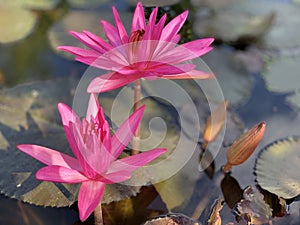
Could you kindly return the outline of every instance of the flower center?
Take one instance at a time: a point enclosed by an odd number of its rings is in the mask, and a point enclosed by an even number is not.
[[[101,132],[101,128],[100,124],[95,121],[91,120],[89,123],[85,118],[83,121],[83,126],[82,135],[84,143],[86,143],[87,135],[94,135],[98,136]]]
[[[137,57],[138,51],[139,43],[143,38],[143,36],[145,32],[145,30],[141,29],[143,30],[137,30],[133,32],[130,34],[129,43],[129,57],[130,63],[133,63],[137,61]]]

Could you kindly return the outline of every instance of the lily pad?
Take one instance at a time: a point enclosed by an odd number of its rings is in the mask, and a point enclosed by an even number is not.
[[[247,101],[250,95],[253,84],[253,77],[249,75],[246,69],[240,67],[240,64],[234,58],[234,53],[230,50],[222,48],[215,48],[214,50],[207,54],[202,57],[202,58],[207,64],[214,73],[221,88],[224,94],[224,98],[228,100],[230,105],[235,105],[242,104]],[[200,81],[205,85],[209,83],[209,80]]]
[[[281,49],[287,47],[294,47],[300,45],[300,33],[294,28],[300,26],[300,8],[292,4],[287,1],[267,1],[251,0],[246,1],[240,1],[236,3],[229,5],[224,9],[227,14],[240,13],[252,15],[263,16],[269,15],[271,12],[275,13],[275,17],[273,25],[265,36],[264,40],[267,46],[271,48]],[[294,35],[285,35],[288,33],[292,34]]]
[[[34,30],[36,23],[37,19],[35,14],[19,6],[12,4],[10,4],[6,2],[7,3],[2,3],[0,7],[0,26],[1,28],[0,43],[5,44],[15,42],[21,40],[25,38]]]
[[[261,15],[251,16],[241,13],[229,13],[225,10],[219,10],[216,14],[203,18],[202,14],[199,14],[194,23],[193,29],[196,34],[200,36],[212,36],[216,38],[225,42],[246,42],[246,44],[256,41],[266,34],[272,23],[276,14],[270,13],[266,15]]]
[[[166,0],[162,1],[158,0],[127,0],[128,4],[133,5],[131,6],[136,6],[137,3],[140,2],[144,5],[142,6],[152,7],[156,6],[160,7],[172,5],[176,4],[180,2],[180,0]]]
[[[58,207],[71,205],[76,201],[79,185],[69,184],[65,184],[39,181],[35,179],[35,172],[45,165],[16,149],[15,145],[22,144],[36,144],[49,147],[65,153],[72,156],[72,152],[69,147],[57,110],[57,102],[64,102],[71,105],[73,95],[76,82],[70,79],[59,79],[54,81],[45,81],[28,84],[20,85],[14,88],[7,89],[3,89],[0,94],[0,152],[1,156],[0,163],[1,167],[0,172],[0,192],[7,196],[25,201],[33,204],[47,206],[54,206]],[[102,203],[108,203],[120,200],[135,195],[139,191],[139,187],[131,187],[127,185],[117,184],[112,185],[107,185]]]
[[[256,178],[258,183],[262,188],[283,198],[288,199],[298,196],[300,193],[300,176],[299,172],[300,142],[300,137],[296,136],[288,138],[279,140],[274,142],[262,149],[258,158],[256,162],[255,168]]]
[[[20,4],[25,8],[27,8],[37,10],[51,10],[55,8],[60,1],[61,0],[14,0],[21,3]]]
[[[114,23],[113,14],[109,11],[103,11],[72,10],[60,20],[53,25],[50,29],[48,33],[48,37],[52,48],[55,52],[69,59],[74,59],[73,55],[65,53],[64,51],[58,51],[57,48],[58,46],[67,45],[80,47],[84,47],[84,45],[71,35],[70,36],[69,31],[83,32],[83,30],[87,30],[105,39],[105,35],[99,20],[105,20],[111,23]],[[122,21],[125,27],[128,30],[131,24],[132,13],[126,12],[119,12]]]
[[[67,1],[70,5],[71,7],[76,8],[81,8],[86,9],[95,8],[105,4],[109,2],[109,0],[91,0],[87,1],[83,0],[67,0]]]
[[[269,63],[267,69],[263,74],[266,81],[267,86],[268,90],[274,92],[285,93],[289,93],[291,94],[287,97],[287,101],[298,108],[300,108],[300,89],[299,78],[298,74],[300,67],[299,63],[300,57],[281,57],[283,58],[278,58]]]

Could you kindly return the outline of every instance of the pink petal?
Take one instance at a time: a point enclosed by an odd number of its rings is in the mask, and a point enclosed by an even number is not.
[[[123,44],[120,38],[117,28],[113,26],[113,25],[108,22],[104,20],[102,20],[101,23],[105,33],[106,38],[109,40],[110,44],[114,47],[116,47]]]
[[[83,31],[84,33],[85,34],[92,40],[96,43],[94,44],[101,46],[101,47],[104,51],[105,52],[106,52],[112,49],[114,47],[112,46],[104,40],[93,33],[92,33],[88,31]]]
[[[36,174],[36,178],[39,180],[49,181],[51,182],[70,183],[78,183],[89,180],[89,179],[80,172],[79,171],[64,167],[55,165],[50,165],[52,166],[47,166],[40,169]]]
[[[149,16],[147,27],[144,34],[143,39],[144,40],[151,40],[152,38],[152,34],[156,33],[156,31],[154,29],[156,21],[157,14],[158,10],[158,7],[154,7],[156,8],[151,12],[150,18]]]
[[[63,103],[58,103],[58,109],[62,120],[62,124],[65,126],[69,126],[70,122],[72,123],[76,123],[80,122],[79,118],[78,117],[73,111],[70,107]]]
[[[98,37],[95,42],[94,36],[95,37],[97,35],[92,36],[93,38],[91,38],[91,34],[92,33],[82,33],[71,31],[70,34],[72,35],[88,47],[94,50],[100,54],[102,54],[107,51],[108,46],[107,45],[104,40],[102,40]]]
[[[83,140],[83,138],[81,132],[82,127],[75,125],[77,124],[70,123],[69,127],[63,127],[65,128],[65,132],[69,142],[70,146],[72,149],[74,154],[78,160],[78,162],[80,166],[86,175],[92,177],[97,175],[96,171],[92,169],[90,165],[86,162],[86,158],[88,158],[83,153],[87,154],[91,151]],[[92,147],[94,148],[95,143]]]
[[[154,26],[151,39],[154,40],[159,40],[161,37],[162,32],[164,27],[165,21],[166,23],[167,16],[168,15],[164,14],[156,25]]]
[[[214,38],[202,38],[204,39],[200,39],[192,41],[191,41],[187,43],[182,44],[181,47],[183,47],[191,51],[200,56],[203,50],[210,46],[214,40]]]
[[[146,152],[140,153],[139,154],[120,159],[120,160],[115,161],[111,164],[107,173],[107,174],[114,173],[118,173],[118,171],[127,171],[131,172],[145,165],[153,160],[159,156],[167,151],[166,149],[154,149]]]
[[[94,118],[96,117],[98,113],[100,108],[98,100],[96,95],[95,94],[91,94],[89,100],[89,102],[86,115],[86,120],[89,121],[90,121],[91,117]]]
[[[62,50],[70,53],[77,56],[82,57],[88,57],[97,58],[100,54],[94,50],[79,48],[80,47],[66,46],[61,46],[57,47],[58,50]]]
[[[120,155],[124,148],[129,142],[132,138],[142,118],[145,108],[145,106],[143,106],[138,109],[125,120],[114,134],[111,139],[112,147],[111,153],[114,157],[115,159]]]
[[[78,170],[81,168],[78,161],[76,159],[65,154],[48,148],[36,145],[32,145],[22,144],[17,146],[18,149],[34,158],[47,165],[54,165],[61,166],[72,169]]]
[[[113,11],[115,23],[117,28],[120,39],[121,40],[123,44],[128,43],[128,37],[127,33],[119,16],[118,12],[114,6],[112,9]]]
[[[98,93],[105,92],[124,86],[140,78],[139,74],[135,74],[128,76],[124,75],[114,72],[109,72],[109,73],[99,76],[92,80],[87,89],[87,92],[92,93]]]
[[[178,74],[166,75],[162,75],[161,78],[170,79],[210,79],[215,78],[214,74],[213,73],[209,73],[197,70],[193,70],[186,73]]]
[[[188,15],[188,11],[186,11],[176,17],[166,25],[162,32],[161,39],[163,41],[167,41],[167,42],[172,40],[174,36],[176,36],[179,31],[183,25]]]
[[[131,33],[136,31],[139,30],[145,30],[146,25],[145,20],[144,10],[142,4],[139,2],[138,1],[134,14],[132,21],[132,24]]]
[[[90,180],[92,181],[87,181],[82,183],[78,197],[78,205],[80,217],[81,222],[82,221],[86,220],[100,203],[104,193],[105,184],[101,182]]]
[[[131,178],[132,172],[130,171],[124,170],[122,171],[116,171],[118,172],[103,175],[103,179],[102,177],[101,182],[106,183],[104,184],[109,184],[118,183],[122,182]]]
[[[149,67],[150,66],[153,68],[149,68],[147,72],[152,71],[154,72],[158,75],[156,76],[167,75],[173,75],[180,74],[191,71],[192,70],[196,67],[195,66],[194,64],[186,64],[170,65],[166,64],[168,65],[161,64],[155,65],[156,64],[154,61],[153,63],[149,63]],[[144,78],[147,78],[145,75]]]

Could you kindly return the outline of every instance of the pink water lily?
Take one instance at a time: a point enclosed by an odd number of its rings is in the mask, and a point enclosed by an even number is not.
[[[67,138],[71,148],[76,158],[67,155],[49,148],[35,145],[22,144],[17,146],[18,149],[47,165],[36,172],[36,179],[54,182],[71,183],[81,183],[78,199],[78,205],[80,217],[82,221],[87,219],[101,201],[104,193],[105,184],[115,183],[124,181],[130,178],[133,171],[145,165],[166,151],[166,149],[156,149],[144,152],[137,155],[127,157],[116,160],[131,139],[141,120],[145,107],[143,106],[136,111],[126,120],[121,125],[111,138],[110,133],[110,128],[104,116],[102,108],[99,105],[96,96],[92,94],[88,106],[86,117],[81,121],[75,113],[65,104],[59,102],[58,107]]]
[[[202,79],[212,77],[213,75],[195,69],[195,65],[187,62],[200,56],[208,52],[213,48],[209,46],[213,42],[213,38],[198,39],[178,46],[180,39],[179,31],[183,25],[188,15],[188,11],[186,11],[176,17],[165,26],[166,19],[166,15],[162,16],[156,24],[156,20],[158,9],[157,7],[153,10],[149,18],[148,23],[145,22],[145,17],[142,4],[138,2],[132,21],[131,31],[129,35],[127,33],[116,9],[112,8],[116,27],[106,21],[102,20],[101,22],[108,42],[88,31],[78,32],[71,32],[72,35],[88,47],[90,49],[86,49],[70,46],[61,46],[57,48],[76,55],[76,60],[101,69],[109,71],[109,72],[93,79],[88,88],[88,92],[95,93],[108,91],[128,84],[140,78],[153,79],[161,78],[172,79]]]

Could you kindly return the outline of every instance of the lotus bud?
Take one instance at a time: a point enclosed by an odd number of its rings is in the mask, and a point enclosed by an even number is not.
[[[203,134],[204,143],[202,147],[204,149],[206,149],[208,143],[214,140],[217,136],[221,130],[224,124],[226,117],[226,110],[228,106],[228,101],[226,100],[218,106],[207,119]]]
[[[228,150],[227,153],[227,164],[224,166],[223,171],[227,174],[230,170],[232,165],[237,165],[241,164],[247,160],[251,155],[257,146],[260,142],[264,134],[266,126],[266,122],[261,122],[239,137],[231,146]]]

